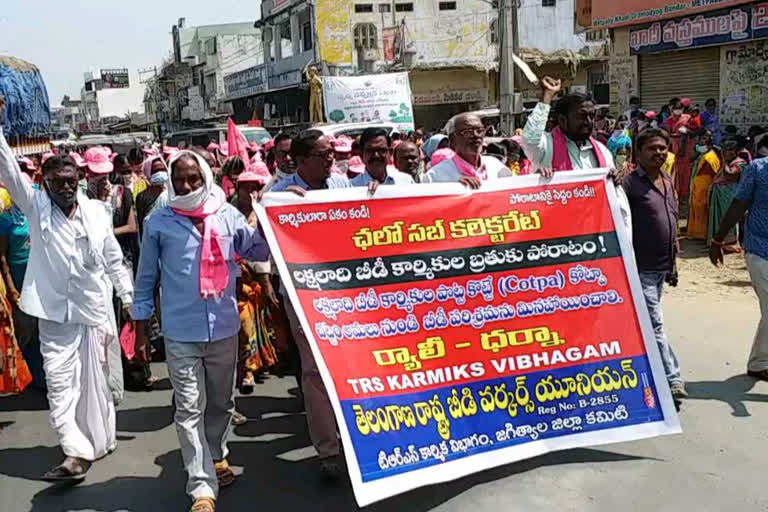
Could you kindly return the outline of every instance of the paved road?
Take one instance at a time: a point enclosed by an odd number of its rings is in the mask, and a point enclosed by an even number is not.
[[[731,297],[676,295],[666,300],[666,315],[672,339],[680,356],[691,397],[682,410],[683,435],[551,454],[486,472],[443,485],[422,489],[369,507],[375,511],[581,511],[585,510],[724,511],[768,511],[765,464],[768,459],[768,383],[757,383],[743,375],[746,354],[758,316],[755,300],[745,293]],[[85,483],[74,489],[53,488],[35,479],[62,457],[47,422],[45,397],[33,394],[0,400],[0,512],[119,511],[143,512],[184,511],[187,506],[180,455],[170,415],[170,390],[131,394],[118,412],[119,446],[117,452],[94,466]],[[235,430],[230,461],[243,472],[236,484],[221,495],[219,511],[247,510],[294,511],[315,510],[352,511],[357,509],[349,487],[325,487],[316,477],[304,419],[293,395],[295,384],[292,378],[273,378],[258,388],[255,395],[239,399],[238,406],[253,421]],[[745,286],[744,282],[731,282],[728,286]]]

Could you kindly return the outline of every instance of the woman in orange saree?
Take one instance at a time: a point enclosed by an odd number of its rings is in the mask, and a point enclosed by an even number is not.
[[[6,290],[4,282],[0,278],[0,395],[21,393],[32,382],[32,377],[16,340],[10,305],[6,296]]]
[[[687,233],[689,237],[699,240],[707,240],[709,225],[709,206],[710,188],[716,175],[720,172],[722,165],[721,159],[712,148],[712,133],[706,130],[699,138],[696,149],[699,156],[694,165],[691,177],[691,187],[689,199],[690,210]]]

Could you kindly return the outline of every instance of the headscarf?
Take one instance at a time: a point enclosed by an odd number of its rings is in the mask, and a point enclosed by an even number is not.
[[[148,181],[151,181],[152,169],[153,164],[156,160],[160,160],[166,168],[166,172],[168,170],[164,160],[161,155],[155,155],[147,158],[143,161],[142,167],[143,173]]]
[[[626,148],[630,148],[632,145],[632,140],[625,130],[619,135],[613,134],[607,142],[607,146],[611,153],[615,157],[619,150]]]
[[[443,140],[447,139],[447,136],[443,134],[436,134],[431,137],[425,142],[421,148],[424,154],[427,159],[431,159],[433,154],[437,150],[439,145]]]
[[[172,156],[168,165],[172,170],[175,162],[184,157],[191,157],[195,159],[201,171],[204,183],[202,187],[190,193],[181,196],[176,193],[172,180],[168,188],[169,200],[169,205],[175,213],[182,216],[204,220],[203,241],[200,259],[200,294],[203,299],[222,297],[229,283],[229,269],[223,252],[221,238],[216,228],[215,213],[225,204],[226,200],[224,193],[214,182],[213,173],[206,161],[198,154],[188,150],[182,150]]]

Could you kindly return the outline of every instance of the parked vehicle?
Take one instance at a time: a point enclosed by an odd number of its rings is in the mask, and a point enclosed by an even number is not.
[[[166,136],[164,140],[165,145],[176,147],[187,147],[196,146],[205,147],[212,142],[219,144],[226,144],[227,140],[227,125],[217,125],[212,127],[184,130],[172,133]],[[245,125],[238,125],[238,128],[249,142],[264,145],[272,136],[265,128]]]
[[[354,138],[360,136],[365,129],[371,127],[380,127],[386,130],[390,134],[396,130],[397,125],[393,123],[386,122],[382,123],[341,123],[335,124],[331,123],[327,124],[318,124],[312,127],[312,129],[316,129],[322,132],[326,135],[330,135],[337,137],[342,135]]]

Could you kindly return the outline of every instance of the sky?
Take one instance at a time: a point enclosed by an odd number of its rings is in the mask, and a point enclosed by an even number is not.
[[[85,71],[97,72],[102,68],[128,68],[133,80],[137,75],[138,70],[159,65],[172,51],[171,29],[181,16],[186,18],[186,26],[252,21],[259,17],[260,0],[18,0],[0,0],[0,55],[17,57],[35,64],[43,75],[48,91],[51,106],[58,106],[65,94],[79,98]]]

